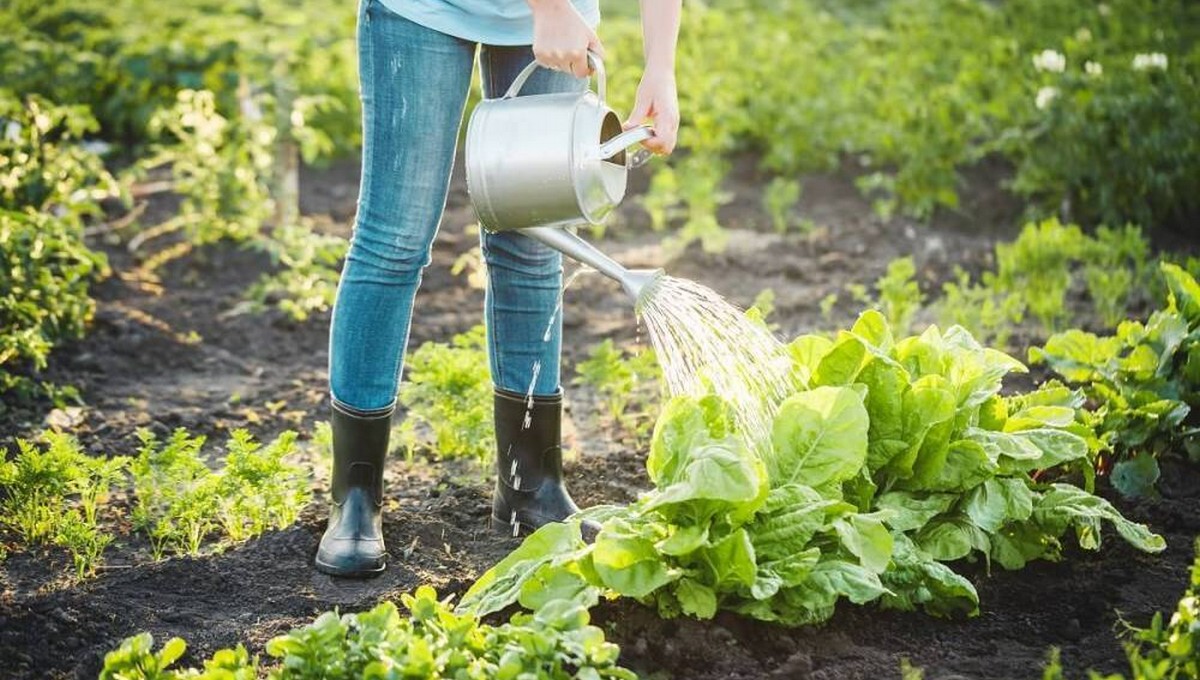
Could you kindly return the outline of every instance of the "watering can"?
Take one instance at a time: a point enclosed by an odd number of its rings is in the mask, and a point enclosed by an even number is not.
[[[630,148],[655,135],[651,127],[642,125],[623,132],[618,114],[605,103],[606,79],[602,60],[592,52],[588,55],[599,90],[516,96],[539,64],[533,62],[520,72],[503,96],[479,102],[469,120],[465,148],[468,192],[481,226],[491,232],[519,231],[587,265],[619,282],[634,299],[663,271],[627,269],[575,234],[573,227],[601,223],[624,198],[629,170],[645,161],[647,153],[630,153]]]

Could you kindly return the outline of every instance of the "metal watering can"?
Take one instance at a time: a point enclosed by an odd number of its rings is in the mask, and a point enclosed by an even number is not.
[[[589,266],[618,282],[636,300],[646,285],[658,277],[663,270],[631,270],[624,267],[569,230],[573,227],[601,223],[624,198],[629,169],[643,163],[647,155],[629,153],[629,149],[655,134],[650,126],[639,126],[623,132],[619,116],[605,103],[606,79],[602,60],[592,52],[587,55],[597,80],[598,94],[590,91],[516,96],[538,65],[535,61],[522,70],[502,97],[480,101],[469,119],[465,148],[468,192],[480,224],[489,231],[519,231]]]

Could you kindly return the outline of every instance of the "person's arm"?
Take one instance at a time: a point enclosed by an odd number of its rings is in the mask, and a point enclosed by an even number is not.
[[[536,61],[546,67],[569,73],[581,78],[586,77],[592,72],[587,60],[587,51],[591,50],[603,58],[604,51],[598,36],[588,25],[569,0],[527,0],[533,14],[534,26],[533,50]]]
[[[649,119],[653,119],[656,135],[642,144],[656,153],[670,154],[676,145],[680,117],[675,77],[675,54],[680,21],[682,0],[641,0],[645,68],[637,92],[634,108],[625,124],[626,129],[640,124]]]

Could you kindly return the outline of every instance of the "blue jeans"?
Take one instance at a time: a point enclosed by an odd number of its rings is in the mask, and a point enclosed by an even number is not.
[[[362,177],[353,236],[338,289],[330,331],[330,391],[335,404],[361,416],[386,412],[394,404],[410,329],[414,301],[444,209],[457,141],[478,47],[485,96],[498,97],[533,58],[530,46],[481,46],[416,24],[386,9],[378,0],[360,0],[358,31],[360,85],[363,114]],[[485,313],[491,374],[495,386],[515,392],[548,395],[558,393],[560,380],[561,314],[556,314],[562,279],[561,254],[519,233],[481,233],[481,247],[488,274]],[[522,94],[583,90],[587,81],[560,72],[538,69],[522,90]]]

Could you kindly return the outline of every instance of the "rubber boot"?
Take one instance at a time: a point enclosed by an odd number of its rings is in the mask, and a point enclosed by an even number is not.
[[[532,396],[532,403],[526,395],[495,389],[494,403],[495,433],[498,448],[497,463],[497,479],[493,498],[492,527],[496,532],[515,537],[527,535],[546,523],[564,520],[579,510],[563,484],[561,437],[562,396]],[[592,539],[599,527],[588,521],[582,529],[586,540]]]
[[[316,569],[329,575],[345,577],[369,577],[381,573],[385,567],[386,555],[382,532],[383,471],[391,427],[391,412],[367,417],[352,415],[334,405],[331,412],[331,423],[334,456],[331,489],[332,501],[327,528],[322,537],[315,560]]]

